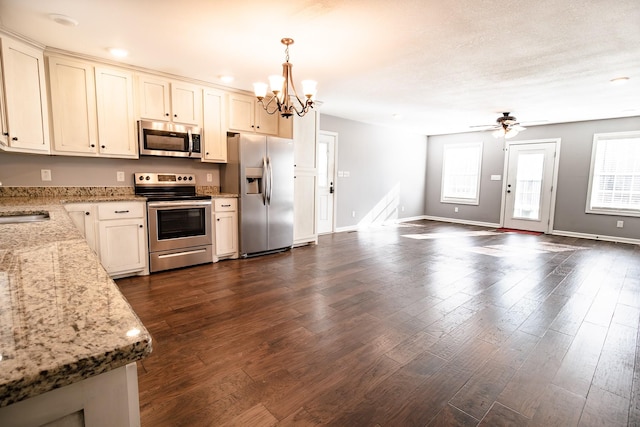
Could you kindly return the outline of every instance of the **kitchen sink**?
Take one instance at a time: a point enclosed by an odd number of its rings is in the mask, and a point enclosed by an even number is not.
[[[19,212],[0,212],[0,224],[28,223],[45,221],[50,219],[49,212],[45,211],[28,211],[26,212],[23,211]]]

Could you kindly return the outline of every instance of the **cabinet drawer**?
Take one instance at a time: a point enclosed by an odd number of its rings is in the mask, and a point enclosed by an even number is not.
[[[237,200],[235,199],[214,199],[214,210],[215,212],[219,212],[236,211],[237,209]]]
[[[105,203],[98,203],[98,216],[99,220],[121,219],[128,218],[144,218],[145,204],[140,202],[107,202]]]

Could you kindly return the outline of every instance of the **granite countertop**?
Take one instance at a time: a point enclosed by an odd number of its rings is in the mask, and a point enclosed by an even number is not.
[[[46,211],[50,216],[49,220],[34,223],[0,224],[0,407],[76,382],[144,358],[151,352],[151,337],[148,332],[71,221],[61,202],[85,202],[127,200],[145,200],[131,195],[114,195],[98,197],[78,196],[59,198],[0,197],[0,215],[15,212]]]

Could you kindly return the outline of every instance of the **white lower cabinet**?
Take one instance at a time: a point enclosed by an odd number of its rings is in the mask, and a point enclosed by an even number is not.
[[[238,258],[239,254],[238,235],[238,222],[237,199],[231,198],[214,198],[214,207],[213,218],[215,234],[215,251],[217,259],[232,258]]]
[[[146,223],[146,206],[144,202],[106,202],[102,203],[68,204],[65,207],[74,223],[84,236],[91,248],[96,252],[103,266],[110,276],[115,278],[139,274],[148,274],[148,257]]]

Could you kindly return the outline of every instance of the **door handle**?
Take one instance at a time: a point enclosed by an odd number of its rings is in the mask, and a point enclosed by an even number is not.
[[[332,194],[334,193],[334,189],[333,182],[330,183],[329,193]]]

